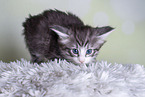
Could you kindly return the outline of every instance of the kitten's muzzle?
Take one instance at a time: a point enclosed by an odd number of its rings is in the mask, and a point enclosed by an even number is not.
[[[84,63],[85,62],[85,58],[80,57],[79,59],[78,59],[80,63]]]

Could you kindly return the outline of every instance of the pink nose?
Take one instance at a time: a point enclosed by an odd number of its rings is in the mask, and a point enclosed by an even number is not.
[[[84,60],[78,60],[82,63],[84,63]]]
[[[84,63],[85,62],[85,58],[81,57],[78,58],[78,59],[80,63]]]

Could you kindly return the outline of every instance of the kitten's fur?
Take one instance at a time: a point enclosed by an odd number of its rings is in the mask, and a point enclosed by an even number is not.
[[[24,33],[27,46],[30,52],[32,58],[32,62],[36,62],[38,63],[56,59],[65,59],[70,62],[77,64],[88,63],[94,62],[99,50],[105,42],[104,38],[113,28],[109,26],[102,27],[98,28],[98,27],[95,28],[85,25],[84,24],[79,18],[74,15],[70,13],[66,13],[56,10],[48,10],[46,11],[45,11],[41,14],[35,16],[31,16],[23,23],[24,29]]]

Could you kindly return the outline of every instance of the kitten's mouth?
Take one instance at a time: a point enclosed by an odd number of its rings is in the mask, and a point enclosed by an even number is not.
[[[82,64],[88,64],[84,61],[86,60],[82,61],[80,61],[77,63],[81,65]]]
[[[80,65],[87,64],[85,62],[81,62],[77,61],[79,62],[71,62],[76,65]]]

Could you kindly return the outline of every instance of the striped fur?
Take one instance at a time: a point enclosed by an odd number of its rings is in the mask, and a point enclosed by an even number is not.
[[[68,61],[76,64],[80,64],[84,63],[84,64],[93,62],[98,54],[99,50],[105,42],[104,37],[107,33],[111,31],[113,28],[108,26],[99,28],[97,27],[95,28],[85,25],[84,24],[79,18],[74,15],[70,13],[67,13],[56,10],[49,10],[45,11],[41,14],[35,16],[31,16],[23,23],[24,29],[24,33],[27,46],[30,52],[32,58],[32,62],[36,62],[38,63],[50,60],[59,59],[64,59],[68,60]],[[89,54],[86,54],[86,53],[88,49],[90,49],[93,51]],[[76,55],[73,51],[75,49],[79,51]]]

